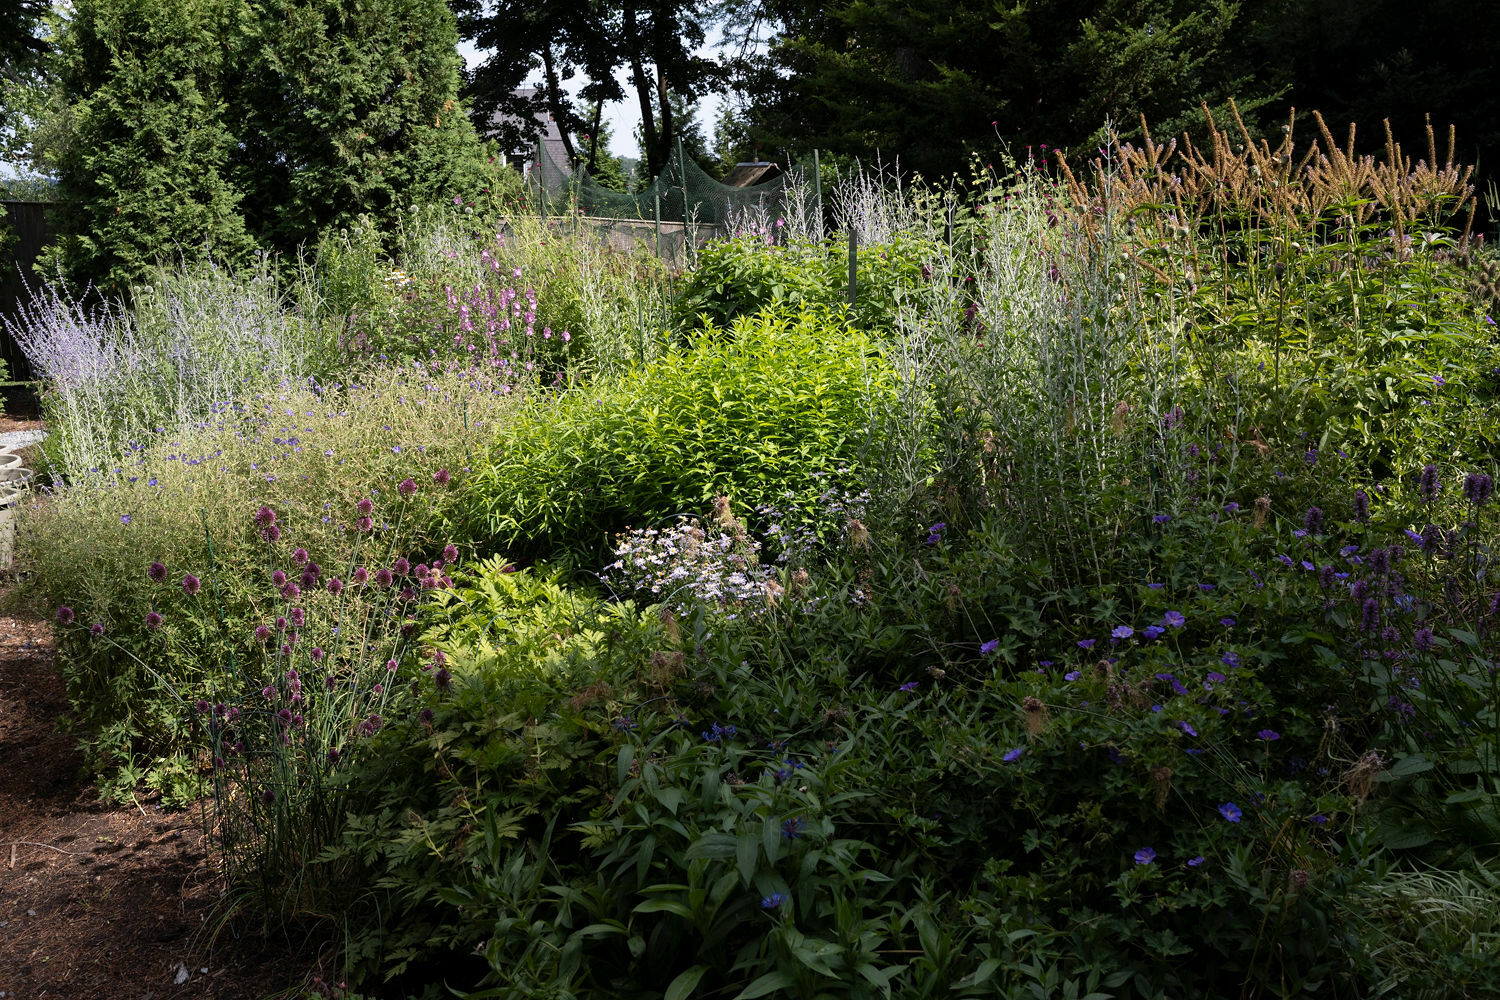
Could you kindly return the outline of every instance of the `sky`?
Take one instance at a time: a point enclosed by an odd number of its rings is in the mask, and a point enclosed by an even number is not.
[[[623,68],[615,75],[628,99],[607,105],[604,110],[604,119],[610,130],[610,152],[615,155],[639,158],[641,154],[633,134],[641,119],[633,83],[629,79],[628,69]],[[710,93],[699,102],[697,120],[702,127],[702,135],[712,143],[714,126],[723,103],[722,94]],[[467,41],[461,41],[458,49],[471,69],[483,61],[486,54]],[[710,57],[716,56],[721,38],[718,28],[710,29],[708,40],[698,53]],[[588,82],[587,77],[579,76],[566,82],[564,87],[573,97]]]

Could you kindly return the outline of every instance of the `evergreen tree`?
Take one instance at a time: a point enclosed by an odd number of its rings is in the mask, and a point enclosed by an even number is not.
[[[246,195],[245,212],[249,228],[270,247],[287,252],[328,226],[345,226],[361,212],[388,220],[414,202],[473,198],[485,184],[484,153],[459,97],[461,67],[455,23],[443,0],[250,0],[256,15],[238,41],[246,72],[232,101],[241,118],[232,174]]]
[[[733,103],[726,101],[722,106],[715,125],[712,155],[714,159],[716,177],[721,178],[728,174],[739,163],[759,160],[756,145],[752,138],[749,121],[744,113]]]
[[[63,93],[70,101],[76,136],[59,158],[57,238],[43,266],[59,266],[76,281],[94,281],[103,291],[122,292],[156,262],[171,258],[241,260],[256,247],[240,214],[241,194],[226,175],[235,142],[230,113],[222,99],[232,36],[249,12],[243,0],[75,0],[54,66]]]

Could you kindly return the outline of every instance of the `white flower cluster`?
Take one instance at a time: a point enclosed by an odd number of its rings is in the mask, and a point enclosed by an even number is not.
[[[740,530],[731,533],[721,530],[707,530],[695,519],[687,519],[665,529],[652,528],[627,532],[618,536],[615,552],[616,560],[604,568],[603,578],[622,592],[645,594],[681,613],[695,602],[741,609],[753,614],[769,606],[782,591],[770,568],[759,564],[760,543]]]

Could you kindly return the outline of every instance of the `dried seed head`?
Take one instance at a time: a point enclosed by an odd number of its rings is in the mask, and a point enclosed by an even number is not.
[[[958,609],[962,593],[960,588],[956,582],[950,582],[947,586],[945,592],[945,603],[950,613],[955,613]]]
[[[1151,769],[1150,774],[1153,785],[1153,796],[1155,805],[1158,810],[1162,809],[1170,792],[1173,773],[1171,768],[1163,765]]]
[[[725,528],[733,526],[736,522],[732,512],[729,497],[721,495],[715,498],[713,505],[713,516],[716,523]]]
[[[681,641],[681,633],[675,617],[667,606],[663,606],[659,613],[659,618],[664,628],[664,634],[673,645],[678,645]]]
[[[851,519],[848,526],[848,536],[851,544],[856,550],[868,551],[870,544],[870,533],[867,527],[858,519]]]
[[[1131,408],[1127,402],[1120,400],[1115,405],[1111,419],[1111,432],[1118,437],[1124,435],[1126,420]]]
[[[1028,735],[1032,739],[1039,737],[1045,730],[1046,726],[1050,719],[1048,711],[1043,702],[1033,696],[1028,696],[1022,700],[1022,707],[1025,714],[1025,723]]]
[[[1254,528],[1258,529],[1264,526],[1271,506],[1271,499],[1267,496],[1261,496],[1256,499],[1254,503],[1254,511],[1252,524]]]
[[[1343,776],[1349,794],[1358,802],[1363,802],[1370,794],[1375,776],[1383,769],[1384,761],[1379,752],[1373,750],[1364,754]]]

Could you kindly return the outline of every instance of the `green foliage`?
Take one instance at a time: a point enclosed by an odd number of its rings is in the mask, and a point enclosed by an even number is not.
[[[78,285],[91,280],[109,294],[121,294],[155,264],[176,259],[244,262],[255,245],[240,213],[244,191],[232,184],[228,165],[236,143],[237,116],[224,102],[225,79],[234,73],[229,42],[250,12],[241,0],[154,0],[144,3],[85,0],[75,6],[60,40],[56,67],[62,89],[70,97],[77,135],[59,163],[58,237],[43,265],[49,271],[61,266]]]
[[[372,4],[340,0],[254,0],[251,18],[238,39],[241,80],[226,98],[234,110],[237,147],[230,174],[245,197],[246,225],[267,246],[288,254],[326,228],[348,226],[363,212],[390,226],[413,204],[473,200],[486,185],[485,156],[458,96],[462,66],[452,14],[441,0],[381,0]]]
[[[780,244],[780,226],[770,232],[749,234],[710,243],[699,251],[694,266],[678,287],[672,305],[672,321],[681,332],[707,326],[726,327],[736,319],[765,310],[793,315],[806,309],[849,314],[852,326],[878,337],[895,327],[902,306],[918,297],[929,270],[927,265],[944,254],[939,246],[923,239],[899,238],[891,242],[858,247],[856,258],[856,298],[852,309],[848,309],[848,246],[833,238],[822,245],[795,239]]]
[[[739,507],[778,501],[787,492],[800,497],[822,493],[821,478],[855,461],[863,441],[862,418],[867,394],[881,395],[889,384],[889,372],[867,338],[836,321],[805,313],[792,319],[765,313],[738,319],[727,331],[706,330],[691,347],[679,348],[614,380],[544,401],[492,443],[484,465],[464,487],[454,515],[464,536],[512,551],[547,552],[564,547],[594,554],[607,533],[701,509],[723,495]]]

